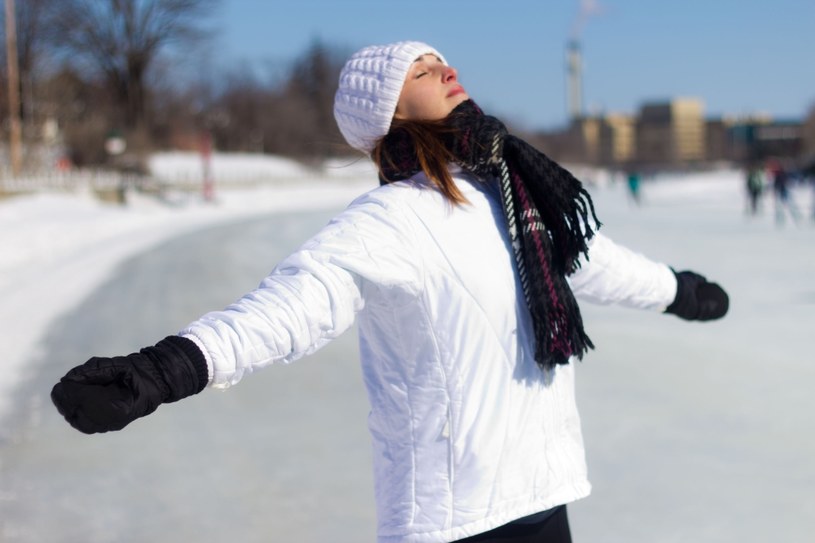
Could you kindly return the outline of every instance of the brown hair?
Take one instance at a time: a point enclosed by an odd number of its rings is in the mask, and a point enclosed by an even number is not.
[[[448,169],[448,165],[454,158],[452,154],[445,146],[443,136],[450,133],[453,129],[442,120],[437,121],[393,119],[390,131],[403,130],[407,132],[414,144],[417,159],[421,169],[447,199],[450,203],[457,204],[469,203],[453,181]],[[394,167],[394,161],[384,145],[385,136],[378,141],[371,153],[371,157],[378,169],[381,178],[388,182],[392,182],[385,177],[383,165],[388,164]]]

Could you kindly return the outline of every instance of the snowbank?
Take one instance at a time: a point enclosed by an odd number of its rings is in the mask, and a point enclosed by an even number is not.
[[[334,159],[325,163],[320,167],[310,167],[291,159],[273,156],[241,153],[214,153],[209,160],[210,175],[217,185],[227,185],[251,182],[275,182],[297,180],[319,177],[321,179],[344,179],[364,177],[371,179],[375,171],[371,162],[363,157],[358,158]],[[192,152],[166,152],[155,154],[149,159],[147,167],[153,177],[168,184],[189,183],[200,183],[204,173],[204,159],[201,154]]]

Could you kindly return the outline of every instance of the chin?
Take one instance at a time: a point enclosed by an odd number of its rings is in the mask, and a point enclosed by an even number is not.
[[[451,97],[451,111],[456,107],[465,101],[469,100],[469,96],[465,93],[461,93]]]

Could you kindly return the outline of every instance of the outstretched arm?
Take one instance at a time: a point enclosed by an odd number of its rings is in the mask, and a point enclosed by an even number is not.
[[[728,296],[719,285],[707,281],[703,276],[691,271],[676,272],[666,264],[654,261],[639,253],[617,244],[607,237],[599,233],[591,240],[588,260],[583,260],[582,265],[568,280],[577,298],[597,304],[616,304],[628,307],[671,313],[687,320],[710,320],[720,318],[726,314],[729,304]]]
[[[302,247],[283,261],[258,287],[224,310],[210,313],[193,322],[178,335],[166,338],[156,345],[126,356],[106,358],[97,356],[69,371],[52,390],[52,399],[58,410],[72,426],[85,433],[92,433],[120,430],[136,419],[152,413],[161,404],[175,401],[198,392],[207,386],[224,387],[238,382],[243,375],[277,361],[289,362],[313,352],[348,329],[364,305],[364,288],[409,287],[419,276],[412,242],[402,214],[371,196],[359,199]]]

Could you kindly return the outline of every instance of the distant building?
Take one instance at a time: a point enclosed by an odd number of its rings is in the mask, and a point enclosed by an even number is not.
[[[706,144],[705,159],[709,162],[724,162],[734,160],[734,148],[732,140],[732,129],[733,123],[726,119],[717,118],[707,120],[705,124],[705,140]]]
[[[756,114],[745,117],[715,118],[705,119],[703,101],[691,98],[681,98],[663,102],[643,103],[637,115],[611,114],[596,116],[580,116],[572,119],[566,129],[534,135],[536,144],[557,161],[611,167],[628,167],[635,163],[640,168],[684,168],[703,164],[729,162],[741,164],[751,161],[761,161],[773,157],[795,163],[815,160],[815,107],[810,113],[806,121],[776,121],[767,115]]]
[[[601,119],[596,117],[584,117],[573,120],[567,133],[567,137],[568,147],[573,155],[569,161],[574,161],[578,158],[582,158],[582,162],[586,164],[598,164],[599,158],[599,140]]]
[[[599,141],[599,159],[601,165],[617,165],[629,163],[636,155],[636,121],[632,116],[619,114],[610,114],[604,117],[600,126]]]
[[[706,128],[703,113],[703,104],[699,99],[683,98],[661,103],[646,103],[641,107],[636,124],[636,161],[646,164],[675,165],[698,162],[705,159],[706,143],[705,144]]]
[[[739,162],[765,160],[772,157],[782,159],[797,160],[805,153],[804,126],[801,121],[773,121],[766,118],[762,119],[750,119],[737,122],[729,129],[733,148],[732,160]]]
[[[595,118],[585,118],[581,117],[572,120],[568,127],[561,130],[538,134],[534,137],[537,146],[554,159],[558,161],[582,164],[596,164],[598,159],[598,148],[599,120]]]
[[[635,151],[635,121],[633,117],[619,114],[598,117],[584,117],[573,119],[568,127],[564,130],[537,135],[541,148],[557,160],[575,163],[608,166],[615,166],[629,162],[633,158]]]
[[[803,149],[803,124],[799,121],[775,121],[775,122],[756,127],[754,134],[756,147],[765,155],[786,158],[797,158],[801,153]]]

